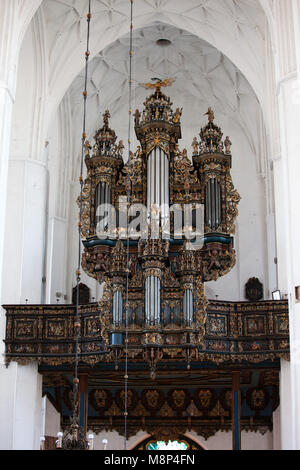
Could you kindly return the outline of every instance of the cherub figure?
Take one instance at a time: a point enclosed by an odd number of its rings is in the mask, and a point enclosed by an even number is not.
[[[209,123],[212,123],[213,122],[215,117],[214,114],[214,113],[211,107],[209,107],[208,110],[208,112],[204,114],[208,116]]]
[[[97,257],[98,263],[99,268],[105,272],[107,271],[107,266],[105,265],[105,261],[106,261],[105,257],[102,253],[98,253]]]
[[[219,260],[219,254],[217,250],[213,250],[213,251],[209,253],[210,259],[211,257],[211,262],[208,268],[209,269],[213,268],[215,266],[216,268],[220,268],[221,266],[221,264]]]
[[[92,147],[89,141],[87,139],[84,145],[85,151],[85,157],[88,158],[90,157],[90,151],[92,148]]]
[[[173,123],[175,124],[179,123],[180,119],[182,114],[183,108],[177,108],[175,112],[175,114],[173,118]]]
[[[123,151],[125,147],[122,140],[120,140],[117,148],[119,156],[120,155],[124,154],[123,153]]]
[[[103,115],[103,120],[105,128],[108,128],[109,124],[109,120],[111,117],[109,110],[106,110],[104,114]]]
[[[221,154],[223,152],[224,146],[223,142],[221,140],[218,145],[218,150]]]
[[[141,158],[142,156],[142,151],[140,146],[137,146],[136,154],[136,158]]]
[[[139,126],[140,122],[140,119],[141,115],[140,111],[137,109],[135,112],[134,116],[135,120],[135,125],[138,126]]]
[[[196,155],[198,154],[198,150],[199,144],[197,138],[198,137],[194,137],[192,147],[194,151],[193,154]]]
[[[230,154],[231,153],[231,149],[232,143],[230,140],[229,136],[227,136],[224,142],[225,148],[225,150],[226,154]]]
[[[182,152],[182,156],[185,160],[186,159],[188,158],[187,154],[187,150],[185,147]]]

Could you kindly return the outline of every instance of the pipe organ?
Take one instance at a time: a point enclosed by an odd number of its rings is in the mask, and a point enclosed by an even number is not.
[[[85,430],[100,432],[115,431],[129,438],[141,430],[151,435],[151,439],[178,440],[178,436],[192,430],[207,439],[218,431],[233,428],[234,438],[238,437],[235,424],[240,421],[244,429],[265,432],[272,424],[272,415],[279,402],[278,376],[280,359],[289,360],[289,318],[287,302],[208,302],[205,295],[205,283],[227,274],[235,265],[234,226],[240,197],[231,180],[231,143],[228,136],[224,141],[221,129],[215,124],[213,110],[208,110],[208,122],[192,142],[193,153],[189,159],[187,150],[179,148],[181,108],[173,112],[171,100],[160,90],[171,80],[145,85],[154,92],[146,99],[143,112],[135,112],[135,129],[140,145],[127,161],[123,161],[123,145],[109,125],[109,112],[105,111],[102,127],[96,132],[93,146],[86,142],[85,160],[87,172],[79,200],[81,210],[80,227],[83,246],[82,267],[87,274],[106,286],[100,302],[77,306],[57,305],[26,305],[6,306],[6,365],[13,361],[23,365],[38,363],[39,373],[43,374],[43,391],[62,414],[62,426],[70,449],[70,429],[78,441],[80,430],[75,414],[80,410],[80,422]],[[186,225],[197,226],[197,208],[201,204],[204,231],[200,235],[202,244],[187,237]],[[238,401],[230,400],[230,386],[237,397],[240,378],[247,405],[242,416]],[[79,368],[73,383],[79,382],[79,393],[74,396],[69,379],[75,363]],[[135,206],[139,208],[141,230],[127,229],[135,217]],[[193,216],[187,221],[183,213],[188,207]],[[182,208],[178,215],[169,206]],[[124,433],[124,413],[128,418]],[[72,412],[73,418],[71,429],[68,425]],[[153,381],[149,381],[147,368]]]
[[[214,122],[215,117],[212,109],[207,110],[208,124],[200,130],[199,138],[195,137],[192,143],[193,152],[192,159],[188,158],[187,149],[180,150],[182,108],[173,111],[171,99],[162,92],[162,88],[171,84],[171,79],[145,85],[153,93],[145,100],[143,113],[137,110],[135,114],[135,129],[140,145],[135,153],[130,153],[128,161],[124,162],[122,140],[117,144],[116,134],[109,126],[109,111],[105,111],[103,126],[95,135],[95,143],[93,147],[87,142],[86,153],[87,178],[84,183],[82,198],[83,215],[82,236],[84,247],[82,266],[88,275],[106,284],[104,299],[100,305],[101,334],[116,361],[121,358],[124,345],[125,322],[128,329],[129,352],[135,360],[149,363],[152,374],[162,356],[172,360],[185,360],[189,365],[197,356],[197,351],[202,348],[206,325],[206,300],[204,286],[207,281],[216,280],[230,271],[235,263],[234,236],[234,223],[238,213],[237,207],[240,199],[231,179],[231,143],[228,136],[224,141],[222,131]],[[202,243],[200,247],[185,236],[186,227],[182,227],[181,237],[175,236],[175,215],[169,210],[172,205],[183,208],[191,208],[194,221],[195,209],[200,203],[204,208],[204,232],[201,236]],[[146,229],[128,241],[131,233],[121,223],[121,198],[127,198],[129,193],[130,198],[125,205],[125,222],[131,223],[126,208],[136,204],[145,207]],[[117,226],[113,227],[112,218],[101,228],[108,233],[106,239],[97,235],[99,206],[110,204],[116,213]],[[125,299],[126,286],[128,286],[128,301],[127,310]],[[155,237],[153,233],[153,222],[156,228]]]

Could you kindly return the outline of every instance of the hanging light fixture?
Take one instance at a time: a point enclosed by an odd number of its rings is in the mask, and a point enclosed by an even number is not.
[[[125,383],[124,418],[124,450],[127,451],[127,436],[128,432],[127,428],[128,414],[128,356],[129,334],[128,330],[129,326],[129,285],[130,263],[130,254],[129,231],[129,213],[128,209],[131,201],[132,191],[132,183],[129,170],[127,176],[127,242],[126,265],[126,285],[125,326],[125,376],[124,374]],[[132,121],[132,106],[133,62],[133,6],[134,0],[130,0],[130,38],[129,61],[129,112],[128,135],[128,161],[130,161],[131,147]]]
[[[85,78],[83,96],[84,107],[83,114],[82,152],[81,153],[81,169],[79,181],[81,187],[80,210],[80,214],[78,226],[79,239],[78,248],[78,265],[76,273],[77,286],[76,299],[76,317],[74,325],[76,334],[75,349],[75,366],[73,382],[73,411],[70,426],[66,428],[65,433],[58,433],[58,439],[56,443],[57,449],[66,450],[93,450],[94,446],[94,436],[90,434],[88,439],[80,425],[79,418],[79,385],[80,381],[78,376],[79,354],[79,343],[81,331],[81,325],[79,313],[79,287],[81,279],[81,238],[82,216],[82,203],[83,181],[83,166],[86,137],[86,125],[87,103],[87,98],[88,94],[87,90],[88,70],[90,51],[89,52],[91,14],[91,0],[89,0],[88,6],[87,23],[87,46],[85,54]]]

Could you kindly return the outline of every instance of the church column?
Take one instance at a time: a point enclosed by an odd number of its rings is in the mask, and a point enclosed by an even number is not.
[[[33,254],[26,248],[35,246],[29,231],[34,235],[43,219],[38,212],[33,216],[37,206],[43,203],[35,188],[42,184],[44,168],[38,163],[29,163],[29,153],[24,151],[21,157],[13,152],[13,157],[9,160],[12,149],[11,141],[14,130],[17,137],[19,130],[14,122],[17,104],[16,87],[20,45],[20,41],[30,20],[39,4],[38,0],[30,0],[23,2],[16,0],[2,0],[0,16],[0,189],[1,193],[0,202],[0,291],[1,305],[7,301],[14,303],[20,302],[22,290],[32,289],[30,273],[34,273],[34,265],[38,255],[38,263],[42,257],[38,252],[38,246]],[[0,315],[0,387],[1,391],[0,404],[0,448],[7,450],[39,450],[42,433],[42,378],[38,373],[38,368],[36,364],[25,366],[12,362],[8,368],[4,365],[4,345],[2,340],[5,336],[5,314]],[[27,273],[26,287],[21,285],[21,273]],[[26,89],[25,96],[29,98],[28,84],[23,74],[22,78]],[[42,278],[40,279],[37,298],[32,300],[40,300]],[[31,191],[24,191],[26,180]],[[39,122],[31,131],[41,128]],[[30,125],[28,115],[24,123]],[[27,223],[27,231],[22,230]],[[24,292],[24,301],[27,296]]]
[[[12,362],[8,368],[0,364],[0,414],[1,418],[0,427],[0,450],[40,450],[40,439],[43,435],[42,422],[42,377],[38,372],[38,368],[37,364],[32,364],[27,366],[23,366]]]
[[[300,224],[299,211],[300,189],[299,183],[300,167],[300,147],[299,132],[300,110],[300,36],[299,32],[300,20],[300,0],[287,0],[283,2],[275,0],[274,4],[276,52],[275,61],[275,71],[279,110],[281,153],[274,161],[274,170],[276,213],[276,229],[278,257],[279,288],[283,294],[288,294],[290,318],[291,362],[282,361],[281,372],[281,434],[283,450],[300,448],[300,400],[299,396],[300,382],[300,304],[296,297],[295,289],[300,283],[299,242]]]
[[[17,54],[17,38],[19,31],[16,19],[18,6],[16,0],[5,0],[1,3],[0,26],[0,189],[1,193],[0,202],[0,295],[1,301],[2,283],[2,273],[4,242],[5,218],[8,163],[11,129],[12,115],[12,111],[15,99],[16,70]],[[0,339],[4,338],[5,334],[5,320],[2,314],[0,322]],[[4,345],[0,340],[0,363],[4,362],[2,356],[4,350]]]
[[[6,278],[6,272],[2,273],[4,247],[5,217],[7,197],[8,161],[10,146],[13,110],[15,108],[17,75],[20,45],[23,35],[30,21],[42,0],[29,0],[25,3],[18,0],[1,0],[0,25],[0,189],[1,193],[0,202],[0,293],[1,303],[3,303],[1,293],[6,292],[2,283],[2,278]],[[2,316],[0,323],[0,338],[4,337],[5,322]],[[0,362],[2,362],[2,354],[4,350],[2,342],[0,340]]]

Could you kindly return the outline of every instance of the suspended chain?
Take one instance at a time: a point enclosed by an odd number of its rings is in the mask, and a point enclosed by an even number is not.
[[[90,25],[92,16],[91,13],[91,0],[88,3],[87,26],[87,45],[85,55],[85,76],[83,96],[83,122],[82,145],[81,156],[80,175],[79,180],[81,188],[80,193],[80,211],[78,227],[78,264],[76,274],[77,285],[76,302],[76,314],[75,329],[76,333],[75,354],[75,375],[73,381],[74,404],[73,415],[73,419],[77,419],[78,409],[78,396],[79,382],[78,375],[79,353],[79,343],[81,331],[81,326],[79,314],[79,287],[81,279],[81,257],[82,253],[81,242],[82,217],[83,207],[82,199],[83,195],[83,172],[84,154],[86,138],[86,126],[87,104],[87,100],[88,94],[87,90],[88,76],[88,69],[90,53],[89,49],[90,41]]]
[[[128,337],[129,317],[129,262],[130,252],[129,229],[129,207],[131,200],[131,196],[132,184],[130,176],[129,166],[131,151],[132,116],[132,76],[133,66],[132,68],[133,60],[133,6],[134,0],[130,0],[130,39],[129,62],[129,113],[128,136],[128,162],[127,185],[127,252],[126,275],[126,307],[125,330],[126,330],[125,337],[125,377],[124,375],[125,382],[124,425],[125,428],[124,433],[124,450],[127,450],[128,424],[128,349],[128,343],[129,335]]]

